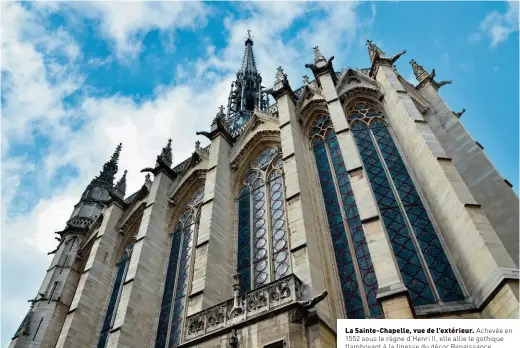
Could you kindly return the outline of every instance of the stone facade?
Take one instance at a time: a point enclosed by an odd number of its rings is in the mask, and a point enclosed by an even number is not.
[[[449,81],[438,82],[412,59],[412,66],[420,84],[412,86],[392,65],[405,51],[388,58],[375,44],[368,42],[370,69],[359,70],[347,69],[338,74],[316,46],[314,63],[307,65],[315,79],[304,78],[304,86],[294,91],[280,67],[272,89],[263,91],[252,52],[253,40],[247,39],[245,57],[225,114],[222,107],[207,132],[199,132],[212,142],[206,149],[196,144],[192,156],[172,168],[171,140],[150,169],[142,188],[124,200],[125,180],[113,185],[120,148],[82,196],[65,230],[58,232],[60,241],[47,275],[10,347],[314,347],[335,347],[337,318],[519,318],[518,225],[518,198],[466,130],[457,113],[452,112],[437,91]],[[277,103],[268,108],[266,93],[272,94]],[[422,292],[413,287],[422,282]],[[86,211],[86,206],[103,208]]]

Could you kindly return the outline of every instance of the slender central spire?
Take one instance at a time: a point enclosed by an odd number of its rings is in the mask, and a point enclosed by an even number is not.
[[[227,116],[227,125],[231,132],[234,136],[238,135],[242,126],[250,119],[255,110],[263,111],[267,108],[268,99],[261,85],[262,79],[257,69],[253,51],[253,40],[250,29],[248,30],[245,42],[245,49],[241,67],[237,74],[237,79],[231,86],[231,91],[228,99]]]
[[[253,41],[250,34],[251,30],[248,30],[248,36],[245,42],[245,50],[243,59],[242,64],[241,73],[245,75],[245,74],[250,73],[257,73],[257,70],[253,52]]]

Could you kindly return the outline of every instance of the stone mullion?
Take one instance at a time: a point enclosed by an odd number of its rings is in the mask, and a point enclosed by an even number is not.
[[[112,254],[120,235],[114,229],[123,213],[122,209],[114,203],[104,213],[104,218],[93,243],[84,271],[81,275],[64,324],[55,348],[64,348],[72,346],[95,346],[99,338],[113,285],[115,265],[107,261],[107,254]]]
[[[330,74],[324,74],[319,76],[325,97],[328,101],[329,116],[335,128],[339,145],[349,177],[353,193],[356,203],[378,283],[378,293],[377,297],[382,303],[384,312],[387,313],[385,303],[398,294],[406,298],[407,290],[402,280],[399,269],[395,260],[388,236],[382,223],[381,216],[359,153],[352,134],[348,126],[346,117],[342,107]]]
[[[474,198],[449,157],[409,96],[404,90],[391,67],[381,63],[375,79],[381,84],[385,96],[383,103],[388,121],[399,143],[407,145],[402,147],[405,156],[422,188],[425,195],[430,204],[430,208],[438,223],[444,239],[463,279],[476,305],[481,306],[503,279],[518,279],[517,268],[479,205]]]

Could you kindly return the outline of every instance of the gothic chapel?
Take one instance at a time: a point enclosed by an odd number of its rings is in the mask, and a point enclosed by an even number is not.
[[[205,148],[196,143],[192,156],[172,167],[172,145],[170,140],[147,173],[141,189],[126,196],[126,172],[114,185],[121,145],[84,191],[64,229],[57,232],[58,246],[52,253],[54,258],[26,316],[13,337],[10,347],[80,348],[151,347],[327,348],[336,346],[336,318],[519,318],[519,201],[509,182],[503,178],[461,122],[462,112],[453,112],[437,91],[451,81],[439,81],[414,60],[409,61],[419,83],[412,86],[393,66],[405,51],[390,57],[368,40],[369,68],[334,70],[333,57],[326,59],[315,46],[313,63],[305,65],[315,78],[304,76],[303,87],[293,90],[280,66],[271,89],[265,89],[253,55],[253,40],[248,36],[242,65],[231,88],[227,108],[221,107],[209,128],[197,133],[212,142]],[[276,100],[270,106],[268,95]]]

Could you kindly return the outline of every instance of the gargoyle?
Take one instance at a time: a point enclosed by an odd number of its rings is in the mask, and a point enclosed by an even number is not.
[[[459,118],[465,113],[465,109],[464,108],[459,112],[454,112],[454,114],[455,114],[457,118]]]
[[[209,139],[210,139],[210,133],[209,133],[205,131],[200,131],[202,132],[196,132],[196,135],[202,135]]]
[[[450,80],[445,80],[447,81],[442,81],[438,83],[437,84],[437,85],[439,88],[445,85],[452,84],[452,81]]]
[[[155,170],[152,168],[148,167],[143,169],[139,172],[152,172]]]
[[[317,69],[320,69],[314,64],[305,64],[305,67],[311,69],[313,71]],[[330,65],[332,61],[334,58],[334,56],[331,56],[328,60],[325,66]]]
[[[298,301],[299,304],[303,306],[304,309],[308,309],[313,308],[313,307],[324,299],[325,299],[328,294],[328,293],[326,290],[319,295],[315,296],[314,298],[303,301]]]
[[[393,56],[389,59],[390,64],[392,64],[393,65],[400,57],[406,53],[406,50],[404,50],[400,52]]]

